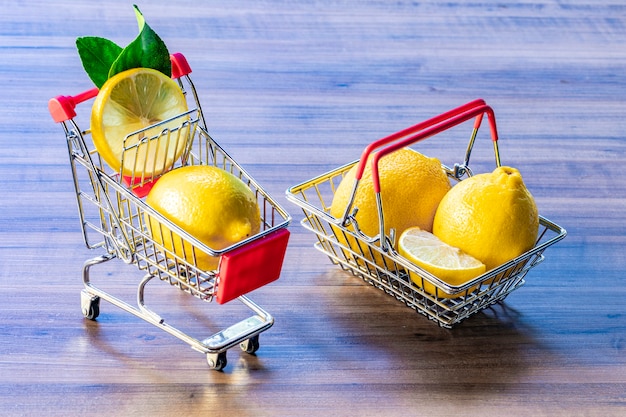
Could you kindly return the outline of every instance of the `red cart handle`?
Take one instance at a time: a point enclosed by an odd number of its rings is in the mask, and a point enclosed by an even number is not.
[[[75,107],[79,104],[98,95],[99,89],[95,87],[91,89],[78,94],[74,96],[58,96],[49,100],[48,107],[53,120],[57,123],[63,122],[71,119],[76,116]],[[172,78],[177,79],[192,72],[190,67],[184,55],[180,53],[175,53],[170,55],[170,59],[172,64]]]

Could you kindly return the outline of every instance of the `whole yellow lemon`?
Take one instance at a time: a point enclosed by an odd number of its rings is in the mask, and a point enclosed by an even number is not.
[[[438,204],[451,187],[450,182],[439,160],[435,158],[431,158],[409,148],[404,148],[381,158],[379,162],[379,176],[386,235],[393,228],[398,236],[409,227],[417,226],[423,230],[432,231],[433,221]],[[362,232],[369,236],[376,236],[379,232],[378,212],[369,161],[356,193],[353,207],[358,207],[356,218],[358,225]],[[331,215],[338,218],[342,217],[347,206],[353,189],[357,166],[355,165],[345,175],[334,194],[330,210]],[[353,247],[355,243],[350,237],[347,242]],[[346,243],[344,238],[339,233],[339,240]],[[376,256],[378,264],[380,259]]]
[[[196,165],[177,168],[164,174],[155,184],[146,198],[146,203],[173,223],[212,249],[221,250],[259,232],[260,228],[260,210],[254,194],[241,180],[232,174],[218,167],[202,165]],[[204,270],[212,270],[217,268],[219,258],[198,250],[175,234],[167,226],[148,214],[146,221],[153,239],[167,250]]]
[[[493,172],[475,175],[456,184],[441,201],[435,215],[432,232],[444,242],[460,249],[484,263],[488,271],[530,250],[534,245],[538,234],[539,220],[537,207],[533,197],[526,187],[519,171],[514,168],[504,166],[496,168]]]

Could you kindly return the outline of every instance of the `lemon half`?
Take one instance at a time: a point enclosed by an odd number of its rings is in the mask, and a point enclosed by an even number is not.
[[[115,171],[127,176],[140,177],[152,177],[168,170],[173,166],[175,160],[180,157],[186,146],[187,129],[176,130],[184,120],[177,119],[132,136],[124,143],[127,135],[184,113],[188,110],[186,99],[177,82],[157,70],[146,68],[134,68],[117,74],[107,80],[100,90],[93,104],[91,116],[91,133],[95,148],[107,164]],[[173,133],[153,139],[159,136],[166,129]]]
[[[452,286],[460,286],[485,272],[486,266],[480,261],[459,249],[443,242],[433,234],[417,227],[413,227],[404,231],[399,240],[398,245],[400,255]],[[441,291],[436,292],[434,285],[418,276],[415,272],[410,272],[410,278],[415,283],[431,294],[447,298],[452,296]]]

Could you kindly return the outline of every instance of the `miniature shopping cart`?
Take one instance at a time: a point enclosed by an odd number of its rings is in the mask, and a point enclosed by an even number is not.
[[[191,70],[183,54],[172,54],[172,78],[177,80],[187,98],[189,111],[127,136],[124,143],[134,145],[125,147],[122,159],[131,160],[143,150],[183,145],[184,151],[172,168],[188,165],[210,165],[220,167],[241,179],[255,194],[261,215],[261,229],[259,233],[220,251],[210,248],[150,208],[142,199],[159,176],[142,174],[124,175],[120,172],[114,172],[104,163],[92,144],[89,130],[80,130],[75,108],[78,104],[96,96],[99,90],[95,88],[73,97],[61,96],[49,100],[49,109],[54,120],[62,125],[66,136],[84,241],[88,248],[101,250],[102,254],[85,262],[83,269],[84,288],[81,293],[82,312],[87,319],[96,319],[99,314],[101,298],[146,321],[189,344],[192,348],[206,355],[210,367],[220,371],[226,364],[226,350],[239,344],[244,351],[253,354],[259,347],[259,334],[273,326],[274,318],[245,295],[279,278],[289,237],[287,227],[291,218],[227,152],[209,136],[195,88],[190,77]],[[204,339],[194,338],[168,323],[144,303],[145,286],[156,278],[202,301],[223,304],[236,299],[253,311],[253,315]],[[137,286],[137,306],[130,304],[94,285],[90,279],[90,268],[116,257],[146,273]],[[169,247],[153,239],[146,220],[149,215],[171,231]],[[217,270],[203,270],[197,266],[196,250],[220,258]],[[156,126],[159,133],[151,136],[145,132],[153,132]],[[184,254],[172,248],[184,248]]]
[[[420,313],[435,321],[442,327],[450,328],[472,315],[500,301],[525,283],[524,279],[529,270],[543,261],[545,249],[565,237],[567,231],[540,215],[539,235],[534,247],[522,255],[459,286],[450,285],[399,255],[394,249],[395,230],[389,237],[385,232],[381,195],[384,191],[378,182],[376,161],[387,154],[429,137],[436,135],[472,119],[474,123],[463,164],[455,164],[453,168],[442,165],[451,181],[460,181],[463,177],[472,175],[469,160],[476,136],[485,114],[488,118],[497,166],[501,166],[494,112],[483,100],[478,99],[374,142],[363,151],[360,159],[288,189],[287,198],[301,208],[305,214],[301,224],[317,236],[316,248],[328,256],[333,264],[337,265]],[[372,162],[371,168],[378,210],[379,232],[376,236],[368,236],[360,230],[355,218],[358,207],[353,207],[358,184],[364,170],[370,153]],[[330,208],[334,194],[339,184],[348,171],[358,163],[351,199],[341,219],[330,215]],[[424,291],[425,284],[435,291]],[[417,283],[410,279],[409,273],[416,278]]]

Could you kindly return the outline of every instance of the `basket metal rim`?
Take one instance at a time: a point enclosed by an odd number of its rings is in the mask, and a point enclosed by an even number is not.
[[[456,294],[488,281],[530,259],[534,256],[538,257],[531,264],[524,267],[522,271],[526,271],[543,261],[543,250],[566,237],[567,231],[562,227],[545,217],[539,214],[540,225],[544,227],[542,234],[548,231],[554,232],[554,236],[542,243],[540,235],[534,247],[515,258],[495,268],[490,270],[471,280],[461,285],[450,285],[396,253],[385,252],[381,251],[384,255],[391,256],[392,261],[396,262],[412,272],[418,274],[440,290],[448,294]],[[306,218],[300,222],[303,227],[314,233],[324,240],[330,237],[324,233],[316,231],[314,226],[306,225],[309,214],[315,216],[354,238],[364,245],[372,245],[350,230],[342,225],[342,220],[331,215],[323,209],[316,206],[305,198],[299,197],[307,190],[323,183],[337,176],[342,175],[359,162],[356,160],[286,189],[286,196],[287,200],[297,205],[304,211]],[[351,250],[334,239],[332,244],[337,244],[347,250]],[[442,164],[442,168],[449,172],[449,168]]]

